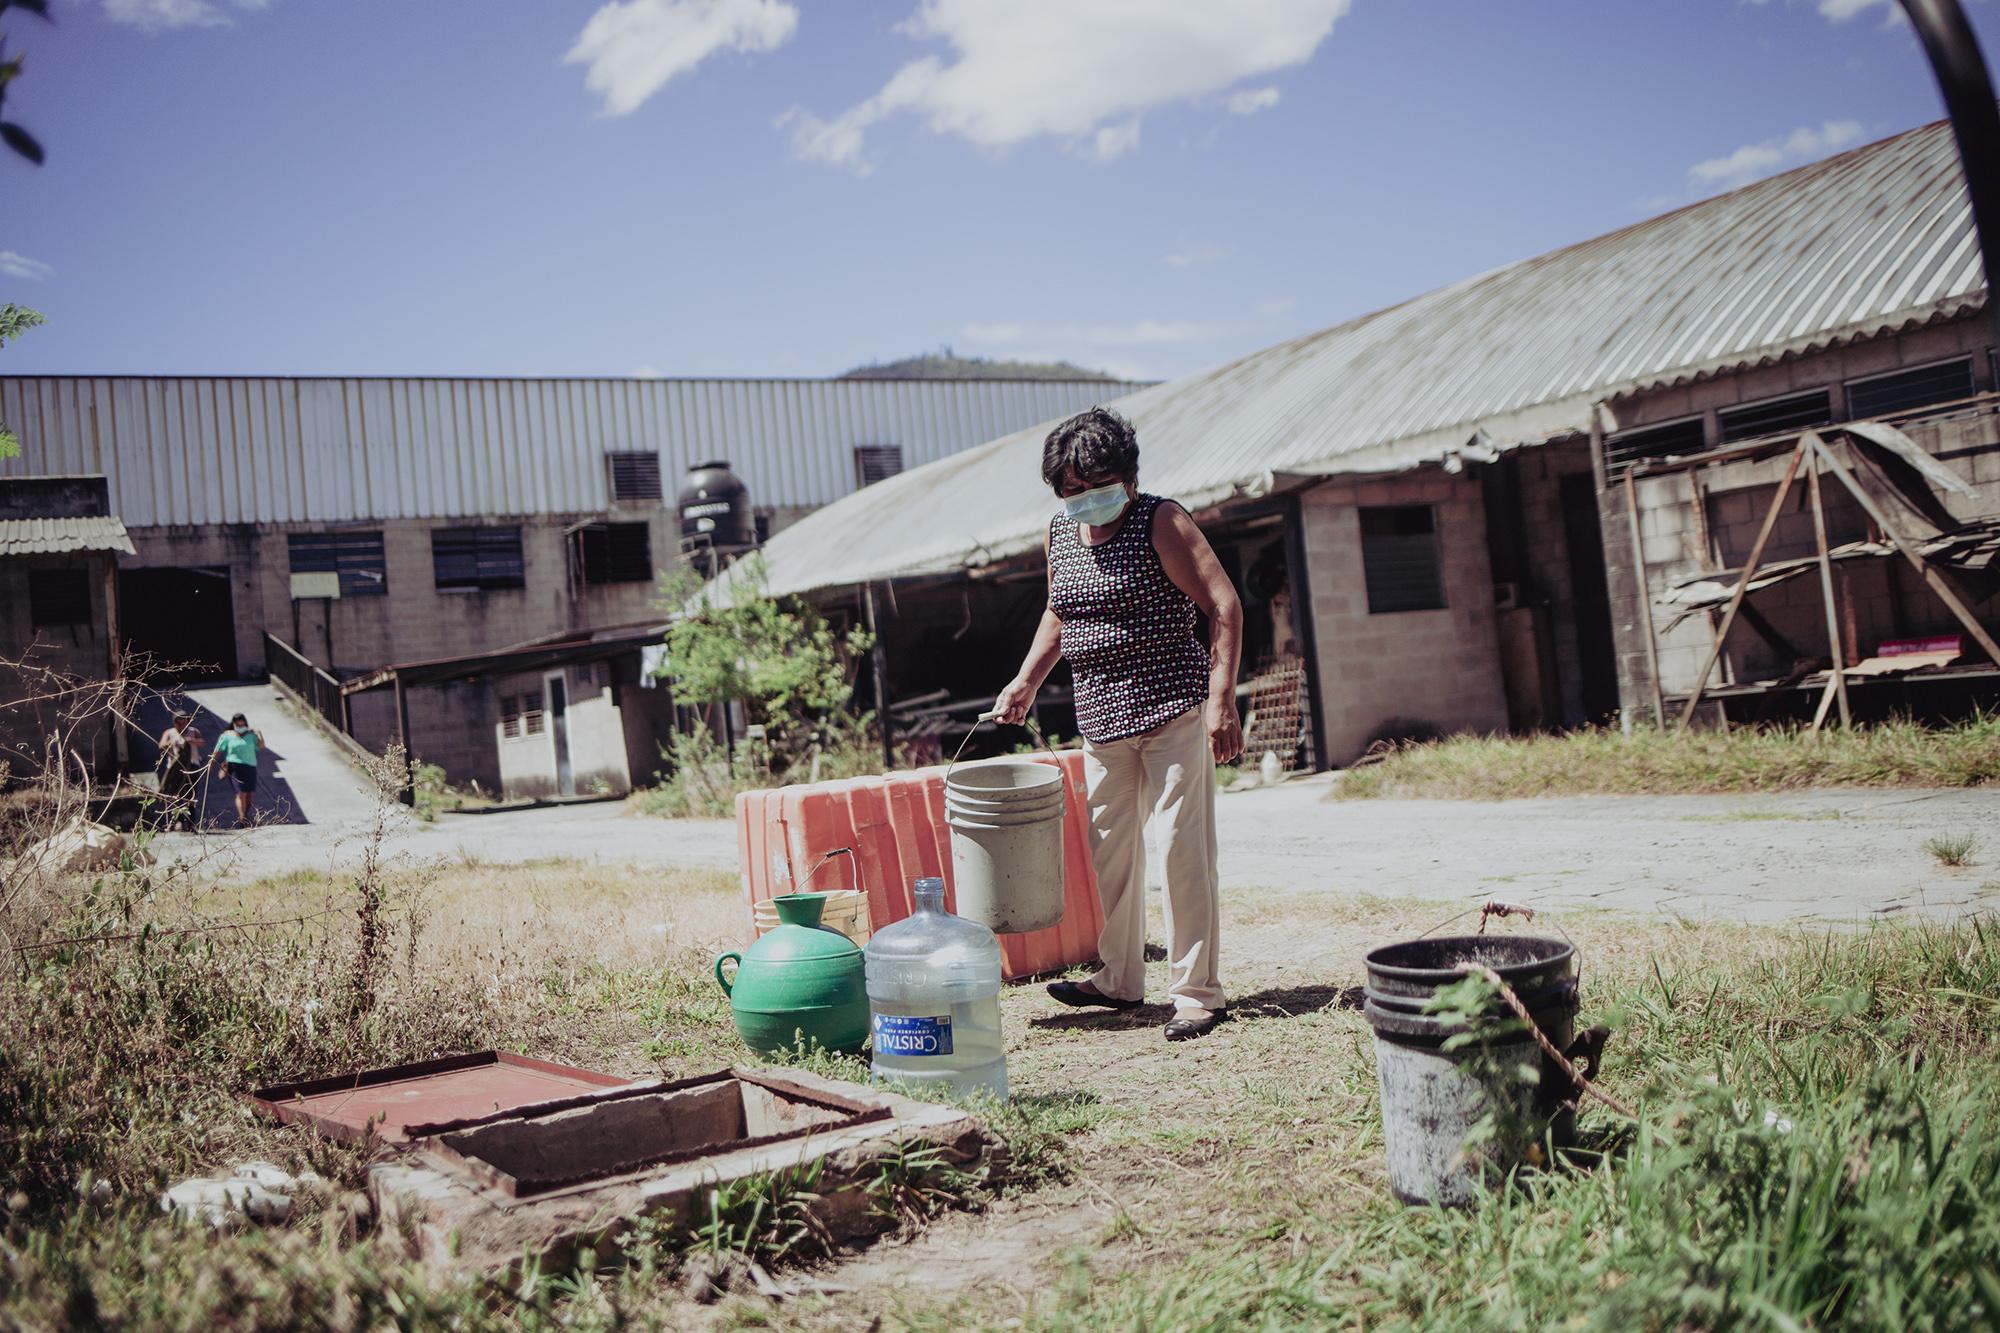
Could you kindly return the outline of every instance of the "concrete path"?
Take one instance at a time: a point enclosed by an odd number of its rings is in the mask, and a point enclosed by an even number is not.
[[[270,685],[225,683],[185,688],[165,694],[147,694],[137,713],[146,742],[135,746],[134,766],[151,766],[157,755],[156,742],[177,706],[195,713],[194,727],[204,738],[203,759],[209,759],[230,718],[240,712],[263,739],[252,818],[264,825],[340,825],[368,817],[374,803],[366,781],[325,736],[279,704]],[[234,824],[233,788],[228,776],[204,776],[196,787],[201,803],[201,824],[210,829],[227,829]]]
[[[1657,916],[1764,922],[1834,922],[1900,915],[1946,918],[2000,909],[2000,791],[1827,791],[1760,796],[1565,798],[1497,803],[1400,800],[1341,802],[1328,800],[1334,778],[1320,776],[1257,790],[1225,792],[1219,799],[1220,863],[1225,887],[1342,892],[1475,905],[1493,898],[1545,908],[1603,907]],[[270,742],[258,809],[280,821],[254,830],[163,837],[167,855],[201,855],[210,873],[249,877],[341,868],[354,862],[374,821],[376,803],[365,782],[328,739],[279,707],[268,686],[220,686],[192,691],[211,737],[232,712],[244,711]],[[735,827],[727,820],[658,820],[633,815],[616,802],[479,815],[445,814],[426,824],[398,805],[387,814],[386,853],[499,865],[562,858],[646,866],[736,869]],[[1969,867],[1945,868],[1924,846],[1929,839],[1963,834],[1980,838]]]
[[[355,862],[374,826],[378,803],[371,785],[331,740],[279,703],[269,684],[231,684],[187,689],[182,694],[199,708],[197,724],[212,743],[231,715],[241,711],[266,740],[256,804],[258,828],[231,830],[233,813],[226,779],[208,779],[204,807],[208,832],[161,835],[155,846],[164,859],[200,860],[205,874],[249,879],[306,870],[336,871]],[[386,812],[384,853],[393,856],[508,864],[564,857],[595,861],[732,869],[738,861],[734,824],[725,820],[669,821],[628,816],[620,803],[604,803],[479,815],[442,814],[427,824],[398,803]],[[155,737],[167,724],[169,703],[155,699],[146,705],[141,719]]]
[[[1316,778],[1220,797],[1221,869],[1224,885],[1343,891],[1475,905],[1491,898],[1541,907],[1603,907],[1654,915],[1753,922],[1842,921],[1901,914],[1944,918],[2000,909],[2000,790],[1836,790],[1752,796],[1578,797],[1488,803],[1414,800],[1329,801],[1332,778]],[[1964,834],[1980,838],[1971,865],[1946,868],[1924,846],[1929,838]]]

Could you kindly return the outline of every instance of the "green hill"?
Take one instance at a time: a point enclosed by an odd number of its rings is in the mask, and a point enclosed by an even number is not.
[[[959,356],[947,348],[938,352],[856,367],[840,375],[840,379],[1031,379],[1113,381],[1116,377],[1102,371],[1086,369],[1064,361],[1046,363],[991,359],[973,356]]]

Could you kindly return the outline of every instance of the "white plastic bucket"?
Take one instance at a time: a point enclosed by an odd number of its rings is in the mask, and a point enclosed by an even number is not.
[[[1064,906],[1063,857],[1064,775],[1059,767],[1028,760],[1003,758],[955,766],[945,776],[945,808],[950,835],[957,915],[976,921],[997,933],[1022,933],[1048,928],[1061,920]]]

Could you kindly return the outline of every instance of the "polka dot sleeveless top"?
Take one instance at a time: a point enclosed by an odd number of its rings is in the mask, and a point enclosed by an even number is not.
[[[1198,612],[1195,603],[1169,578],[1153,545],[1152,526],[1162,498],[1140,493],[1111,540],[1095,547],[1082,544],[1078,522],[1061,513],[1052,520],[1049,533],[1049,603],[1061,622],[1061,652],[1072,668],[1078,725],[1086,739],[1102,744],[1148,732],[1201,705],[1207,697],[1210,662],[1208,649],[1195,634]]]

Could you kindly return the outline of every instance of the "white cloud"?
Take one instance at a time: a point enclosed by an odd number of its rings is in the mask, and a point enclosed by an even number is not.
[[[799,19],[799,9],[783,0],[613,0],[594,12],[564,60],[587,65],[586,87],[604,97],[606,115],[629,114],[676,76],[686,73],[713,54],[726,50],[759,53],[776,49],[793,35]]]
[[[1884,10],[1884,26],[1896,26],[1907,23],[1907,18],[1897,0],[1811,0],[1819,14],[1833,23],[1842,23],[1875,9]],[[1744,3],[1759,6],[1769,4],[1773,0],[1743,0]]]
[[[0,250],[0,275],[25,280],[43,280],[54,276],[55,270],[48,264],[10,250]]]
[[[1099,160],[1108,160],[1137,147],[1140,139],[1140,120],[1135,116],[1123,123],[1098,129],[1094,137],[1094,151]]]
[[[1166,256],[1166,262],[1173,268],[1193,268],[1198,264],[1215,264],[1221,260],[1226,260],[1230,254],[1229,246],[1189,246],[1184,250],[1177,250]]]
[[[1267,318],[1282,315],[1289,312],[1298,305],[1296,298],[1287,297],[1262,300],[1257,303],[1256,310],[1259,315]]]
[[[899,113],[917,117],[935,133],[955,135],[983,148],[1000,149],[1042,136],[1086,147],[1099,158],[1114,157],[1137,146],[1143,114],[1162,106],[1214,96],[1242,81],[1307,62],[1351,5],[1348,0],[1099,0],[923,0],[898,30],[917,40],[947,44],[951,58],[930,54],[903,65],[875,95],[829,118],[796,108],[779,121],[792,130],[792,147],[800,158],[867,172],[866,135],[874,126]],[[1276,100],[1275,88],[1235,94],[1256,110]]]
[[[1243,117],[1277,105],[1282,95],[1277,87],[1265,87],[1260,89],[1239,91],[1230,95],[1226,103],[1230,112]]]
[[[1210,342],[1220,337],[1223,331],[1214,324],[1186,320],[1160,321],[1142,319],[1128,324],[1069,327],[1059,331],[1084,343],[1095,346],[1160,345]]]
[[[1699,162],[1688,169],[1688,176],[1696,185],[1734,187],[1776,170],[1780,167],[1816,159],[1854,142],[1862,136],[1862,126],[1854,120],[1828,121],[1817,127],[1800,127],[1787,136],[1741,146],[1728,155]]]
[[[227,26],[233,23],[227,8],[243,11],[260,11],[268,6],[269,0],[232,0],[227,7],[217,0],[104,0],[104,12],[114,22],[153,32],[179,28]]]
[[[1836,23],[1844,22],[1878,6],[1886,6],[1895,10],[1894,0],[1817,0],[1816,7],[1823,16]]]

